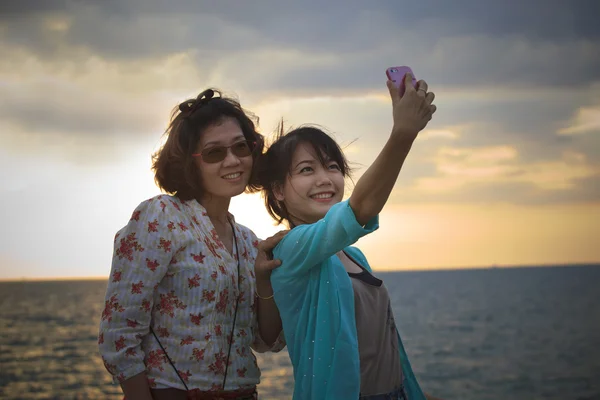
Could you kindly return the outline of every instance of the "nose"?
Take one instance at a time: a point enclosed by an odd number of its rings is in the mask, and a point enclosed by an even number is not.
[[[226,167],[231,167],[239,165],[241,162],[239,158],[233,154],[232,149],[228,147],[226,156],[223,162],[223,166]]]
[[[325,186],[332,186],[333,184],[331,179],[329,175],[325,169],[321,169],[317,175],[317,185],[318,187]]]

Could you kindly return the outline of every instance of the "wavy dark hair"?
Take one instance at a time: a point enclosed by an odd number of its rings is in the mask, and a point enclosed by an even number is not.
[[[264,150],[264,137],[255,130],[258,123],[258,118],[250,112],[243,109],[238,101],[224,96],[216,89],[207,89],[201,93],[194,99],[189,99],[176,106],[171,114],[171,121],[165,133],[166,141],[157,152],[152,155],[152,168],[155,174],[155,181],[159,188],[165,192],[177,196],[182,200],[199,199],[204,193],[199,173],[192,156],[199,140],[204,130],[229,118],[235,119],[239,124],[244,136],[250,143],[254,143],[252,156],[253,160],[253,169],[246,192],[257,192],[260,188],[256,173],[257,160]]]
[[[350,176],[351,170],[343,152],[335,140],[318,126],[312,125],[303,125],[284,133],[283,122],[280,122],[273,142],[265,153],[259,158],[258,177],[267,210],[270,216],[280,225],[284,220],[292,227],[291,220],[284,203],[276,199],[274,191],[278,187],[282,188],[287,177],[291,174],[292,165],[292,159],[296,150],[300,144],[306,143],[312,146],[320,163],[324,166],[333,161],[339,165],[343,177]]]

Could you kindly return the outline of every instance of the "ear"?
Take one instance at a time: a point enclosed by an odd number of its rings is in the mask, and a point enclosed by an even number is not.
[[[275,197],[275,199],[281,202],[281,201],[285,201],[284,200],[283,188],[281,184],[277,183],[273,185],[273,193]]]

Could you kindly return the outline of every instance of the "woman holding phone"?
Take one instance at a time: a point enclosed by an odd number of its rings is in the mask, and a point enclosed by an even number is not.
[[[315,127],[300,127],[280,136],[269,148],[261,162],[260,178],[268,211],[280,223],[285,221],[291,229],[273,251],[274,257],[282,261],[282,265],[273,271],[271,278],[273,292],[258,292],[262,299],[274,298],[280,313],[295,377],[294,400],[309,399],[408,399],[412,400],[433,399],[423,393],[414,375],[395,323],[386,286],[373,273],[363,253],[352,245],[361,237],[378,229],[378,215],[387,201],[404,162],[418,133],[425,127],[435,111],[434,96],[423,80],[414,87],[408,73],[405,81],[406,90],[404,94],[391,81],[387,82],[392,101],[393,127],[387,142],[374,162],[358,181],[349,199],[342,202],[348,165],[340,148],[331,137]]]

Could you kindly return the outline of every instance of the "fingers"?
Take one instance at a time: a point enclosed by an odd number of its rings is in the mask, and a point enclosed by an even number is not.
[[[428,92],[425,97],[427,104],[431,105],[433,101],[435,98],[435,94],[432,92]]]
[[[423,91],[426,93],[428,90],[428,84],[423,80],[419,80],[417,83],[417,90],[419,91]]]
[[[413,78],[412,74],[408,73],[407,72],[404,78],[405,94],[411,92],[415,92],[416,90],[412,82]]]
[[[281,261],[277,259],[278,260],[267,260],[261,261],[260,268],[260,269],[264,271],[265,270],[271,271],[275,269],[281,265]]]
[[[290,230],[282,230],[274,235],[260,242],[259,242],[257,247],[259,251],[268,252],[272,251],[289,231]]]

